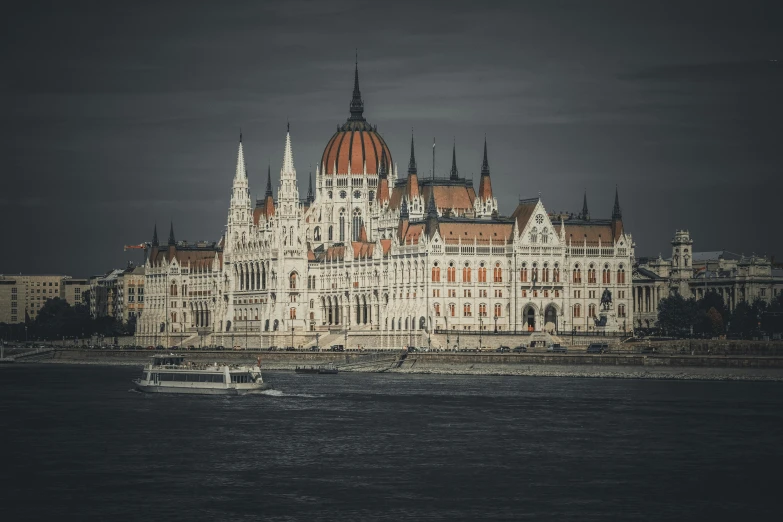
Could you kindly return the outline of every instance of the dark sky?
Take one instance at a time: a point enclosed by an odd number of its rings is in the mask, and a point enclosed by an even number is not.
[[[4,15],[3,114],[0,199],[4,252],[0,259],[0,273],[62,273],[84,277],[142,259],[139,252],[123,252],[123,245],[150,240],[154,223],[165,240],[172,219],[178,239],[218,240],[225,224],[239,131],[242,127],[253,196],[263,193],[268,160],[275,179],[279,176],[287,118],[290,122],[301,195],[305,195],[309,164],[315,165],[336,126],[347,118],[353,79],[354,49],[358,47],[361,85],[367,119],[383,133],[402,174],[406,170],[411,127],[416,133],[420,174],[429,171],[432,138],[437,137],[436,172],[446,174],[455,138],[460,174],[479,176],[483,135],[487,135],[494,190],[504,214],[512,212],[518,198],[541,195],[548,210],[579,210],[586,189],[592,216],[609,217],[617,183],[627,229],[633,233],[639,255],[667,255],[675,228],[690,229],[697,249],[783,255],[783,235],[780,224],[783,118],[783,14],[780,2],[527,1],[523,2],[285,2],[20,2]]]

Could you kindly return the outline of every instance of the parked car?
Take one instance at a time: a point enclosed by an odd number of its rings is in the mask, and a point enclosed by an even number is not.
[[[587,354],[601,354],[606,353],[610,350],[607,343],[591,343],[587,348]]]
[[[311,348],[310,346],[310,351],[318,351],[321,349],[317,346],[312,346]]]
[[[516,347],[511,350],[515,353],[524,353],[528,350],[527,349],[525,346],[521,345]]]
[[[511,348],[507,346],[501,346],[496,349],[496,352],[501,353],[509,353],[511,350]]]
[[[286,348],[285,346],[285,351],[296,351],[296,348],[292,346],[287,346]]]
[[[548,352],[557,353],[567,353],[567,348],[562,346],[561,345],[557,343],[553,343],[548,346],[547,350]]]
[[[344,352],[345,350],[344,345],[340,345],[337,344],[333,345],[332,345],[330,349],[335,352]]]
[[[164,350],[164,347],[161,345],[159,345],[154,349],[159,350]]]

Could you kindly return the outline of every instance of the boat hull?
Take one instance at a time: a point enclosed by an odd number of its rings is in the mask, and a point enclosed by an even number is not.
[[[170,386],[164,385],[146,384],[135,381],[133,381],[134,386],[137,391],[148,393],[181,394],[204,395],[216,395],[233,396],[251,394],[271,388],[267,383],[263,383],[257,386],[239,389],[235,388],[220,388],[216,387],[212,388],[189,386]]]

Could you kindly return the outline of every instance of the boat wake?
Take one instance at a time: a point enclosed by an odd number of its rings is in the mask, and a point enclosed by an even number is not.
[[[292,397],[315,398],[322,397],[322,395],[304,394],[289,394],[277,389],[266,389],[252,394],[255,395],[262,395],[274,397]]]

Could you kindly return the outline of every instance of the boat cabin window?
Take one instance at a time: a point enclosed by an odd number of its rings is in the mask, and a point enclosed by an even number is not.
[[[173,373],[163,372],[158,374],[158,379],[163,382],[189,382],[212,383],[224,383],[224,374],[184,373]]]
[[[248,374],[232,374],[231,377],[231,382],[234,383],[247,383],[251,382]]]

